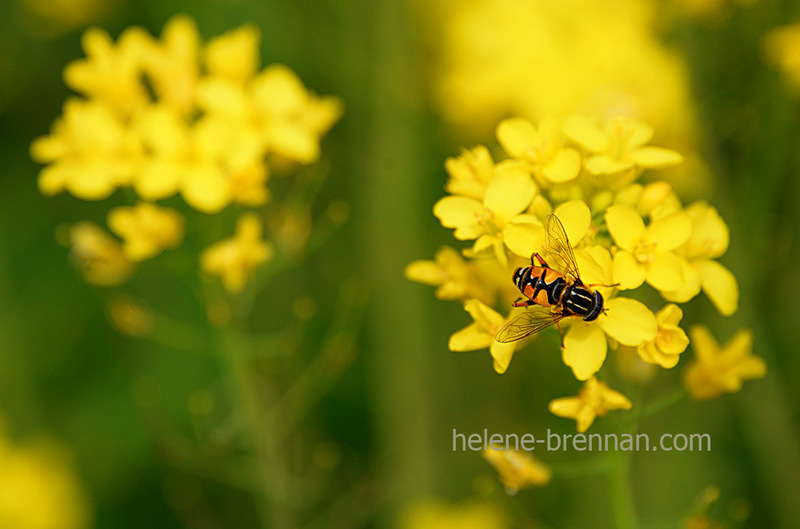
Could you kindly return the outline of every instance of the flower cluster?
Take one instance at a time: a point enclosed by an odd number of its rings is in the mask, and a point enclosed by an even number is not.
[[[136,263],[182,244],[185,222],[180,212],[155,203],[179,195],[188,206],[202,213],[215,214],[232,204],[247,208],[262,206],[270,200],[267,182],[274,169],[312,164],[320,158],[320,139],[342,115],[342,102],[334,96],[317,96],[307,90],[295,73],[281,64],[260,69],[260,40],[257,28],[247,25],[203,43],[194,22],[188,16],[176,16],[167,23],[159,40],[137,26],[125,30],[115,43],[103,29],[88,29],[81,42],[87,57],[72,62],[63,70],[66,84],[81,95],[66,100],[61,117],[53,124],[50,134],[36,139],[30,147],[33,159],[45,165],[38,178],[39,191],[49,196],[65,192],[85,200],[104,200],[120,189],[131,190],[140,202],[111,210],[106,223],[117,240],[97,225],[76,226],[71,232],[77,261],[84,264],[86,280],[102,285],[117,284],[128,278]],[[262,248],[232,266],[247,270],[253,261],[263,261],[270,253]],[[229,277],[236,272],[214,270],[207,271]],[[225,279],[225,284],[237,288],[241,281]]]
[[[673,150],[650,145],[654,129],[637,119],[621,116],[604,119],[576,115],[563,119],[550,116],[535,124],[520,118],[505,119],[496,127],[497,138],[508,158],[497,162],[482,145],[446,161],[448,195],[438,201],[432,210],[443,226],[454,230],[455,239],[471,242],[461,255],[451,247],[440,250],[435,261],[416,261],[405,268],[408,279],[438,286],[437,297],[461,301],[474,322],[451,336],[449,348],[455,352],[489,348],[497,373],[506,371],[515,351],[524,346],[528,340],[506,343],[495,341],[496,333],[525,307],[511,310],[511,301],[521,296],[510,278],[514,269],[527,263],[534,251],[547,256],[545,222],[552,213],[561,221],[571,244],[582,282],[599,290],[605,301],[605,310],[591,323],[571,316],[560,321],[567,328],[562,341],[562,358],[578,380],[587,382],[579,397],[553,401],[550,407],[554,414],[576,418],[579,430],[585,431],[596,417],[611,409],[629,409],[630,401],[594,378],[605,361],[609,347],[633,349],[644,362],[668,369],[674,367],[690,342],[680,325],[683,314],[679,306],[703,292],[722,315],[731,315],[738,309],[738,284],[732,273],[716,260],[726,252],[730,240],[727,226],[713,206],[701,201],[684,206],[668,182],[648,177],[648,184],[639,181],[643,174],[679,164],[683,157]],[[655,305],[659,296],[664,300],[655,312],[642,301]]]

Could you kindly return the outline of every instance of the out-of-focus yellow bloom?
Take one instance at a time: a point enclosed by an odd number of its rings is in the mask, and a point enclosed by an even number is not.
[[[677,365],[681,354],[689,344],[689,340],[686,334],[678,325],[683,315],[682,311],[677,305],[668,304],[656,314],[658,331],[654,340],[646,342],[638,347],[639,356],[645,361],[652,364],[657,364],[665,368],[671,368]]]
[[[632,403],[622,394],[609,388],[606,384],[593,377],[586,381],[577,397],[565,397],[552,400],[548,406],[550,412],[560,417],[575,419],[577,431],[583,433],[591,426],[597,416],[603,416],[609,411],[621,409],[626,410],[632,408]]]
[[[592,154],[585,161],[586,170],[595,175],[611,175],[631,170],[635,168],[646,169],[658,169],[676,165],[682,161],[681,155],[674,151],[660,147],[646,146],[653,136],[653,128],[637,119],[624,116],[613,117],[601,124],[600,120],[594,120],[584,116],[572,116],[564,122],[564,131],[574,141]]]
[[[268,241],[262,239],[262,222],[256,214],[243,214],[238,220],[235,235],[231,238],[219,242],[205,249],[200,256],[200,265],[202,270],[209,275],[221,276],[224,288],[231,293],[237,293],[241,291],[254,273],[256,268],[269,260],[273,254],[272,244]]]
[[[623,205],[614,205],[606,211],[605,218],[608,229],[618,248],[614,258],[614,276],[619,282],[622,289],[637,289],[645,280],[656,289],[663,292],[672,291],[683,287],[685,282],[682,263],[673,251],[686,242],[691,234],[692,224],[690,216],[680,211],[652,221],[646,228],[643,220],[633,208]]]
[[[483,200],[486,189],[494,174],[495,166],[490,153],[485,146],[478,146],[470,150],[466,150],[458,157],[448,157],[445,162],[445,168],[449,176],[445,189],[452,195],[460,195],[473,198],[477,200]]]
[[[105,199],[119,187],[131,184],[144,153],[139,139],[124,123],[107,104],[97,101],[87,101],[72,97],[64,103],[63,116],[54,123],[50,135],[38,138],[31,144],[31,156],[36,162],[52,164],[40,170],[38,183],[40,191],[46,195],[54,195],[66,191],[79,198],[90,200]]]
[[[145,56],[149,50],[148,45],[150,43],[148,34],[141,27],[133,27],[124,31],[120,36],[116,45],[105,30],[98,28],[91,28],[84,33],[81,43],[87,58],[74,60],[64,68],[65,84],[88,98],[104,103],[124,117],[141,108],[148,102],[149,97],[141,78]]]
[[[496,507],[490,504],[474,501],[460,505],[449,505],[433,499],[419,501],[408,507],[401,516],[398,525],[398,529],[507,529],[511,527],[508,518]]]
[[[455,249],[448,247],[443,247],[436,254],[434,261],[422,260],[413,261],[405,267],[405,276],[410,280],[438,287],[435,292],[437,299],[466,301],[470,299],[476,299],[487,304],[492,304],[495,298],[495,294],[490,282],[481,274],[473,263],[465,261]]]
[[[152,331],[154,326],[155,320],[154,316],[147,306],[140,301],[130,297],[121,295],[110,300],[107,306],[106,313],[109,320],[115,329],[128,336],[137,338],[148,336]]]
[[[161,103],[169,107],[182,116],[188,117],[194,108],[196,85],[200,74],[198,52],[200,45],[200,38],[195,22],[187,15],[176,15],[167,22],[162,32],[161,42],[148,38],[149,48],[143,59],[143,67],[156,95]]]
[[[70,227],[69,234],[70,243],[72,247],[70,255],[72,260],[81,271],[86,281],[92,284],[106,287],[119,285],[127,281],[135,270],[135,266],[125,257],[121,243],[112,237],[100,227],[94,223],[85,221],[77,223]]]
[[[690,236],[684,245],[676,249],[676,253],[681,257],[681,264],[686,281],[683,287],[676,290],[661,292],[666,299],[677,302],[685,302],[697,295],[702,289],[721,314],[729,316],[738,310],[739,287],[735,276],[715,259],[726,253],[729,242],[729,231],[725,222],[719,215],[717,210],[702,200],[689,205],[685,210],[693,222]]]
[[[534,458],[530,453],[514,450],[501,450],[487,449],[482,452],[483,457],[497,470],[501,482],[509,494],[515,494],[522,489],[533,486],[544,486],[549,483],[551,476],[551,471],[546,465]]]
[[[494,336],[506,321],[504,317],[494,310],[478,300],[469,300],[464,304],[464,308],[473,318],[473,323],[450,336],[448,346],[451,351],[470,351],[488,348],[493,359],[495,371],[501,374],[505,372],[515,351],[515,344],[501,343],[494,340]]]
[[[51,442],[35,444],[15,445],[4,439],[0,439],[0,527],[12,529],[85,529],[90,527],[92,517],[88,498],[77,478],[69,458],[63,448]]]
[[[17,2],[33,16],[35,20],[26,20],[37,34],[49,37],[58,37],[74,29],[85,27],[89,24],[94,23],[105,17],[125,2],[110,2],[106,0],[18,0]]]
[[[134,207],[122,206],[113,209],[108,216],[108,225],[111,231],[123,240],[123,252],[128,260],[136,262],[145,260],[157,255],[167,248],[177,247],[182,242],[184,233],[184,219],[177,211],[141,201]]]
[[[536,187],[525,169],[518,165],[505,165],[498,169],[487,187],[482,201],[466,196],[447,196],[437,201],[433,209],[434,214],[446,228],[455,228],[454,237],[463,240],[476,239],[471,252],[476,255],[488,250],[493,251],[496,258],[504,267],[507,263],[506,247],[519,256],[530,256],[530,248],[540,246],[544,239],[544,231],[541,221],[532,215],[523,214],[536,192]]]
[[[761,378],[766,375],[766,363],[759,357],[752,355],[753,333],[748,329],[739,330],[730,341],[721,347],[705,325],[698,325],[690,328],[691,343],[696,356],[684,372],[684,383],[691,397],[698,400],[712,399],[726,393],[738,392],[745,380]]]
[[[498,140],[510,157],[524,162],[525,166],[541,185],[546,186],[553,183],[563,183],[574,179],[578,176],[581,166],[581,155],[576,149],[564,145],[566,139],[563,134],[560,121],[551,115],[541,119],[538,129],[527,120],[520,118],[511,118],[500,122],[496,131]]]
[[[218,77],[239,85],[243,85],[253,77],[257,71],[260,64],[260,34],[258,28],[250,23],[209,40],[204,57],[209,74],[213,77]]]
[[[800,20],[793,23],[773,29],[763,38],[763,46],[766,57],[785,77],[786,82],[795,95],[800,95]]]

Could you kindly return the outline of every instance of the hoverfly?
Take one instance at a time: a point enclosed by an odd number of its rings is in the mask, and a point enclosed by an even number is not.
[[[583,283],[580,276],[572,248],[562,223],[555,215],[549,215],[545,227],[545,244],[548,250],[549,257],[559,270],[551,268],[538,252],[531,255],[531,266],[517,268],[513,275],[513,281],[523,296],[513,303],[513,307],[525,307],[527,308],[502,327],[496,334],[495,339],[499,342],[508,343],[520,340],[559,322],[566,317],[579,317],[588,322],[595,320],[604,310],[604,300],[600,292]],[[535,260],[539,260],[540,266],[535,264]]]

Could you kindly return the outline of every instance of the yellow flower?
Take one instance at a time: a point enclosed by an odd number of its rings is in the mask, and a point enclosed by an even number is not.
[[[187,15],[176,15],[167,22],[162,32],[161,43],[151,39],[149,48],[143,59],[144,70],[156,96],[161,103],[169,107],[182,116],[189,116],[195,107],[195,92],[199,74],[199,64],[198,51],[200,44],[200,38],[195,22]]]
[[[255,213],[244,214],[239,218],[234,236],[214,244],[203,251],[200,256],[200,265],[202,270],[209,275],[221,276],[223,285],[228,292],[237,293],[241,291],[254,273],[256,268],[269,260],[273,254],[272,244],[262,238],[262,222]]]
[[[398,529],[506,529],[511,528],[508,519],[496,506],[482,502],[473,501],[459,505],[449,505],[434,499],[418,500],[418,501],[404,509],[398,524]]]
[[[4,439],[0,441],[0,527],[17,529],[84,529],[90,527],[92,517],[87,496],[77,478],[67,453],[62,447],[52,442],[23,445],[12,445]]]
[[[564,146],[564,140],[560,121],[551,116],[541,119],[538,129],[527,120],[520,118],[512,118],[501,121],[497,127],[496,134],[499,142],[510,157],[523,161],[528,169],[537,179],[540,184],[557,183],[567,182],[576,178],[580,172],[581,160],[580,153],[576,149]]]
[[[149,97],[142,81],[143,62],[150,43],[149,36],[142,28],[133,27],[124,31],[120,36],[116,45],[106,31],[98,28],[91,28],[82,35],[82,45],[87,58],[75,60],[64,68],[64,80],[69,87],[89,98],[95,99],[113,109],[121,116],[128,116],[148,102]]]
[[[593,322],[586,322],[577,318],[566,318],[561,324],[571,325],[564,338],[562,356],[564,363],[571,368],[575,377],[579,380],[588,380],[602,367],[606,357],[608,344],[606,336],[623,345],[636,347],[655,338],[657,331],[656,318],[649,309],[641,303],[630,298],[614,297],[615,290],[611,288],[598,287],[605,300],[605,311]],[[611,256],[605,248],[598,246],[591,246],[575,252],[582,279],[586,284],[614,284],[614,279]]]
[[[434,261],[420,260],[409,263],[404,270],[406,278],[413,281],[438,287],[435,292],[436,298],[444,300],[456,300],[465,301],[469,299],[477,299],[488,304],[492,304],[495,296],[494,291],[473,263],[465,261],[455,249],[448,247],[443,247],[436,253]]]
[[[150,335],[153,330],[155,322],[155,318],[152,312],[144,303],[129,296],[121,295],[115,297],[109,301],[106,310],[106,314],[109,321],[113,327],[123,334],[132,337],[139,338]]]
[[[74,196],[88,200],[100,200],[106,198],[118,188],[130,184],[142,159],[143,153],[138,136],[130,131],[110,107],[103,103],[70,98],[64,103],[63,116],[54,123],[50,135],[38,138],[31,144],[31,156],[35,161],[52,164],[40,170],[38,183],[40,191],[47,195],[55,195],[65,190]]]
[[[738,331],[730,341],[721,347],[706,326],[698,325],[690,329],[691,341],[695,356],[684,373],[684,383],[691,397],[698,400],[712,399],[725,393],[733,393],[739,391],[744,380],[763,378],[766,373],[766,365],[762,358],[752,355],[753,334],[748,328]]]
[[[495,165],[487,148],[483,146],[478,146],[471,150],[466,150],[458,157],[450,157],[445,160],[445,168],[449,176],[445,189],[450,195],[460,195],[473,198],[477,200],[483,200],[486,189],[494,174]]]
[[[652,221],[646,228],[641,217],[632,207],[623,205],[613,205],[606,211],[605,218],[608,229],[618,248],[614,258],[614,277],[619,281],[621,289],[633,289],[639,287],[645,280],[652,286],[662,292],[675,290],[684,287],[685,280],[682,263],[673,251],[687,241],[691,233],[692,225],[690,216],[684,212],[679,211]]]
[[[92,284],[105,287],[120,285],[128,280],[135,270],[135,266],[127,260],[120,243],[101,228],[92,222],[81,222],[71,226],[69,233],[71,248],[71,259],[80,269],[86,281]]]
[[[254,76],[260,65],[260,33],[256,26],[248,24],[227,32],[223,35],[210,39],[206,48],[204,58],[210,76],[222,78],[235,84],[243,85]]]
[[[665,368],[673,368],[678,362],[681,354],[689,344],[689,340],[684,331],[678,325],[683,315],[682,311],[677,305],[668,304],[656,314],[658,329],[655,339],[642,344],[638,348],[639,356],[645,361],[652,364],[657,364]]]
[[[261,148],[266,152],[303,164],[308,164],[318,161],[320,154],[319,140],[341,117],[343,105],[339,98],[332,96],[319,97],[309,92],[294,72],[284,65],[270,65],[243,86],[234,83],[227,79],[213,76],[201,81],[198,94],[200,106],[211,116],[229,122],[230,126],[258,139]]]
[[[142,261],[157,255],[167,248],[177,247],[183,241],[185,219],[176,211],[168,208],[163,208],[150,203],[140,202],[135,207],[121,206],[114,209],[108,214],[108,223],[110,230],[123,240],[123,251],[127,259],[134,262]]]
[[[462,241],[476,239],[471,251],[473,255],[492,249],[498,261],[505,267],[507,263],[506,247],[518,255],[529,258],[532,248],[541,247],[544,239],[544,230],[540,221],[532,215],[522,214],[529,205],[536,192],[536,186],[524,169],[516,165],[498,166],[493,179],[489,183],[482,201],[466,196],[446,196],[435,203],[433,211],[444,227],[455,228],[454,236]]]
[[[720,313],[728,317],[738,310],[739,287],[735,276],[715,259],[724,254],[729,245],[729,230],[723,219],[719,215],[717,210],[703,201],[698,201],[687,207],[685,211],[692,220],[691,235],[684,245],[676,249],[676,253],[681,257],[681,264],[686,281],[682,288],[661,292],[667,300],[683,303],[693,298],[702,289]]]
[[[496,372],[501,374],[505,372],[515,351],[515,343],[501,343],[494,340],[495,333],[507,322],[505,318],[494,310],[478,300],[469,300],[464,304],[464,308],[473,318],[473,323],[450,336],[448,346],[451,351],[463,352],[489,348],[491,356],[494,360],[494,368]]]
[[[516,450],[495,450],[490,448],[483,451],[482,455],[498,472],[500,481],[509,494],[516,494],[519,490],[532,486],[545,486],[550,482],[551,472],[548,467],[534,458],[531,454]]]
[[[676,165],[682,161],[680,154],[668,149],[644,145],[652,139],[653,131],[649,125],[630,117],[620,116],[609,119],[601,126],[599,122],[584,116],[572,116],[564,122],[564,131],[569,137],[592,154],[586,159],[585,166],[590,173],[597,175],[611,175],[631,170],[635,168],[646,169],[656,169]]]
[[[767,58],[785,77],[791,89],[796,93],[800,93],[800,22],[793,23],[773,29],[764,37],[763,46]]]
[[[609,388],[605,383],[598,381],[593,377],[588,379],[576,397],[565,397],[552,400],[548,406],[549,411],[555,415],[561,417],[575,419],[577,431],[583,433],[591,426],[597,416],[603,416],[609,411],[621,409],[626,410],[632,408],[632,403],[622,394]]]

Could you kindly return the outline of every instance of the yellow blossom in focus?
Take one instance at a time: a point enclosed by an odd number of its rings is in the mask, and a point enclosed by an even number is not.
[[[207,274],[221,277],[225,289],[231,293],[237,293],[241,291],[254,273],[256,268],[269,260],[273,254],[272,244],[262,238],[262,222],[256,214],[244,214],[239,218],[234,236],[214,244],[203,251],[200,256],[200,267]]]
[[[501,343],[494,340],[495,333],[507,322],[505,318],[494,310],[478,300],[469,300],[464,304],[464,308],[473,318],[473,323],[451,335],[448,344],[449,350],[459,352],[470,351],[488,348],[494,361],[494,368],[496,372],[501,374],[505,372],[515,351],[515,343]]]
[[[68,456],[61,447],[51,442],[32,444],[12,444],[5,439],[0,439],[0,527],[12,529],[88,529],[91,525],[91,513],[88,497],[79,482]]]
[[[122,206],[113,209],[108,216],[108,225],[111,231],[123,240],[123,252],[128,260],[136,262],[145,260],[161,253],[164,249],[177,247],[182,242],[184,233],[184,219],[177,211],[141,201],[134,207]]]
[[[496,507],[490,504],[474,501],[458,505],[449,505],[434,499],[418,501],[406,508],[400,517],[398,524],[398,529],[510,529],[510,525],[506,516]]]
[[[608,119],[603,124],[584,116],[572,116],[564,122],[564,131],[570,138],[592,154],[586,159],[585,166],[589,172],[596,175],[611,175],[636,169],[657,169],[676,165],[682,161],[682,157],[676,152],[668,149],[645,145],[652,139],[653,133],[652,127],[636,119],[624,116],[619,116]]]
[[[677,305],[668,304],[656,314],[658,329],[655,339],[642,344],[638,348],[639,356],[645,361],[652,364],[656,364],[668,369],[677,365],[681,354],[689,344],[689,340],[684,331],[678,325],[683,315],[682,311]]]
[[[603,416],[609,411],[622,409],[626,410],[632,408],[632,403],[622,394],[609,388],[606,384],[593,377],[586,381],[577,397],[565,397],[552,400],[548,406],[550,412],[560,417],[575,419],[577,431],[583,433],[591,426],[597,416]]]
[[[544,186],[555,183],[563,183],[574,179],[578,176],[581,166],[581,156],[577,150],[564,144],[566,139],[563,134],[560,120],[552,116],[547,116],[540,121],[538,128],[523,118],[512,118],[501,121],[496,130],[497,139],[511,158],[522,161],[526,167],[536,178],[539,183]]]
[[[623,205],[613,205],[606,211],[605,218],[608,229],[618,248],[614,256],[614,277],[618,279],[621,289],[636,289],[645,281],[656,289],[663,292],[675,290],[684,287],[685,279],[682,264],[674,250],[688,240],[692,229],[692,222],[688,214],[678,211],[659,219],[653,220],[646,228],[643,220],[633,208]]]
[[[730,341],[721,347],[705,325],[697,325],[690,329],[691,342],[695,356],[684,372],[684,383],[691,397],[697,400],[705,400],[714,398],[726,393],[735,393],[741,389],[743,381],[765,377],[767,364],[759,357],[752,355],[753,334],[748,328],[738,331]]]
[[[445,162],[445,168],[449,177],[445,189],[452,195],[461,195],[479,200],[483,199],[487,187],[494,175],[495,165],[487,148],[483,146],[478,146],[471,150],[466,150],[458,157],[448,157]]]
[[[530,204],[536,192],[536,187],[524,168],[517,165],[505,165],[498,168],[488,185],[482,200],[460,195],[444,197],[435,203],[433,211],[444,227],[455,228],[454,236],[458,239],[465,240],[476,239],[471,251],[474,256],[487,251],[491,252],[504,267],[507,263],[506,247],[519,256],[529,256],[531,248],[540,245],[544,238],[544,231],[541,221],[532,215],[522,214]]]
[[[688,206],[685,211],[692,220],[691,234],[685,244],[675,250],[680,259],[686,281],[682,288],[662,293],[667,300],[678,302],[685,302],[692,298],[702,290],[722,315],[729,316],[738,311],[739,288],[735,276],[725,267],[715,260],[726,252],[729,244],[729,232],[728,227],[715,208],[701,200]]]
[[[106,103],[95,101],[86,101],[71,97],[64,103],[63,116],[54,123],[50,135],[38,138],[31,144],[31,156],[36,162],[52,164],[40,170],[38,183],[40,191],[46,195],[54,195],[66,191],[76,197],[88,200],[98,200],[106,198],[118,188],[130,184],[142,159],[143,151],[139,138],[125,124]]]
[[[120,243],[96,224],[89,222],[80,222],[70,227],[69,238],[72,247],[70,255],[72,261],[81,271],[86,281],[94,285],[107,287],[120,285],[128,280],[135,270],[135,266],[126,258]]]
[[[84,33],[81,42],[87,58],[75,60],[64,68],[64,80],[68,86],[88,98],[106,104],[124,118],[146,104],[149,98],[141,77],[145,56],[148,51],[149,37],[142,28],[133,27],[124,31],[115,44],[105,30],[98,28],[91,28]]]
[[[519,490],[532,486],[545,486],[550,482],[551,472],[548,467],[534,458],[531,454],[516,450],[497,450],[489,448],[483,451],[482,455],[498,472],[500,481],[509,494],[516,494]]]
[[[410,280],[438,287],[435,292],[437,299],[466,301],[470,299],[476,299],[490,305],[494,300],[494,291],[488,283],[486,278],[482,276],[474,264],[463,259],[458,251],[449,247],[443,247],[436,253],[434,261],[422,260],[413,261],[405,267],[405,276]]]

